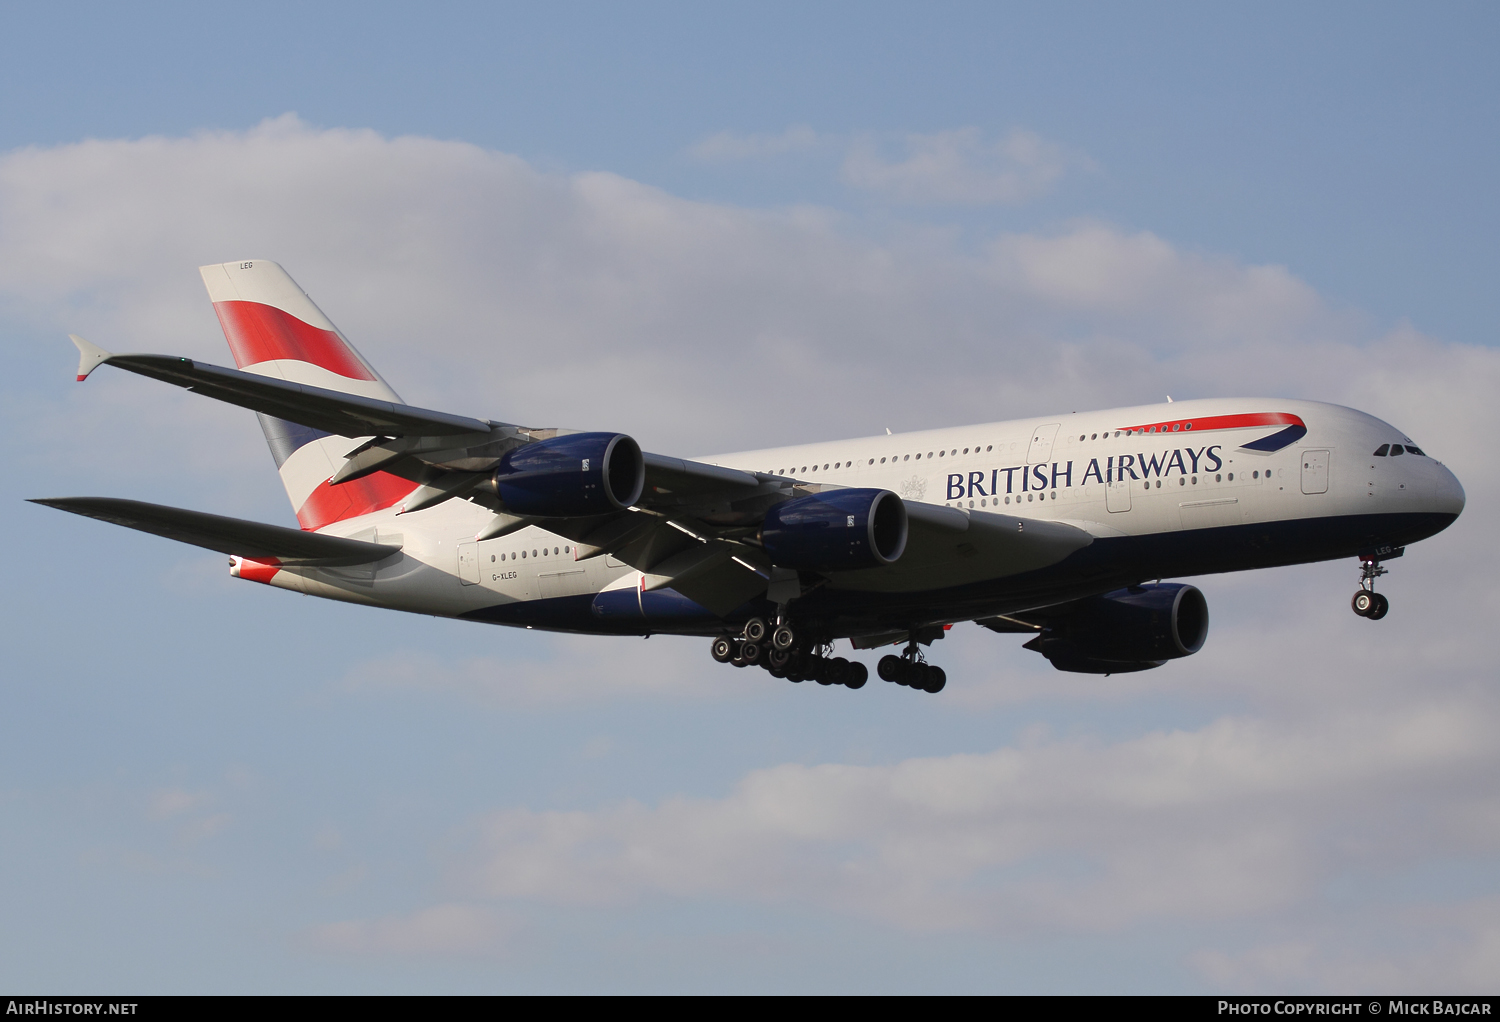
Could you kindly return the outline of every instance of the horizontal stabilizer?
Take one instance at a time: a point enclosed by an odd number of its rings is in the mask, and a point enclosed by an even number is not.
[[[36,503],[230,555],[287,566],[345,566],[380,561],[400,551],[402,546],[360,541],[199,512],[123,499],[99,497],[32,499]]]
[[[148,354],[108,355],[94,365],[105,363],[163,382],[179,386],[215,399],[340,436],[453,436],[471,433],[489,434],[491,426],[487,421],[281,380],[271,377],[195,362],[189,358]],[[80,346],[85,363],[92,357]]]

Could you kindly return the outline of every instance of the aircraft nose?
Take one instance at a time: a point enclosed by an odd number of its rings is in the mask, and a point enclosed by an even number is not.
[[[1466,503],[1465,491],[1455,475],[1446,466],[1438,465],[1438,478],[1434,494],[1436,510],[1456,516],[1462,512]]]

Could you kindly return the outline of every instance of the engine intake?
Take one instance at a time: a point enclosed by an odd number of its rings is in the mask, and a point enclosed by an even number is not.
[[[565,517],[607,513],[632,506],[639,499],[645,484],[644,460],[638,444],[627,435],[601,432],[568,434],[531,443],[506,453],[493,475],[497,492],[507,512],[543,517]]]
[[[872,567],[895,562],[903,554],[908,534],[907,511],[899,497],[888,490],[851,488],[834,490],[786,501],[768,510],[761,529],[761,541],[776,565],[804,570],[842,570]]]
[[[1208,633],[1209,617],[1206,600],[1199,589],[1188,584],[1166,583],[1118,590],[1081,602],[1074,611],[1051,621],[1042,633],[1024,646],[1045,656],[1059,670],[1082,673],[1124,673],[1160,667],[1168,660],[1190,655],[1200,650]]]

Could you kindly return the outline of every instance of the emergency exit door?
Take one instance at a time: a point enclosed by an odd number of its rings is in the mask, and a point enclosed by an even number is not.
[[[1049,461],[1055,438],[1060,426],[1059,422],[1036,426],[1034,430],[1028,447],[1027,464],[1033,465],[1045,463]]]

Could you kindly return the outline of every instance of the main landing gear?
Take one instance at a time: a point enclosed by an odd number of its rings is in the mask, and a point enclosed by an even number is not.
[[[771,628],[762,618],[750,618],[739,636],[722,635],[713,640],[710,653],[715,661],[740,667],[759,666],[775,677],[797,682],[811,680],[825,686],[840,685],[852,689],[862,688],[868,679],[868,669],[864,664],[830,656],[831,646],[826,644],[804,647],[791,627],[783,623]]]
[[[1389,600],[1382,594],[1376,593],[1374,587],[1376,578],[1387,573],[1388,569],[1381,566],[1379,561],[1372,557],[1361,556],[1361,575],[1360,588],[1354,595],[1351,601],[1351,606],[1355,614],[1373,620],[1379,620],[1389,612]]]
[[[901,656],[891,655],[884,656],[879,662],[877,671],[882,680],[935,694],[943,689],[946,683],[946,673],[939,667],[927,664],[916,643],[912,641]]]

